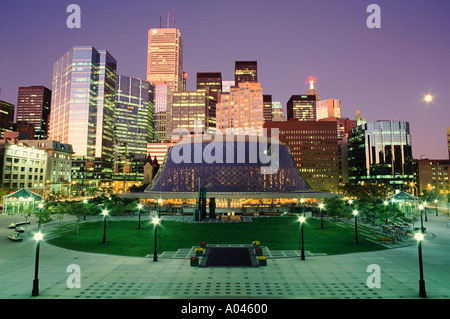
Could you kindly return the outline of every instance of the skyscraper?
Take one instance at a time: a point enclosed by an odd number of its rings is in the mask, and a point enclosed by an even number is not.
[[[283,108],[281,102],[274,102],[276,101],[272,102],[272,121],[284,121],[286,120]]]
[[[200,72],[202,73],[197,73],[197,90],[199,89],[203,89],[210,88],[209,92],[215,101],[220,101],[220,95],[222,91],[222,77],[220,72]]]
[[[153,141],[153,101],[154,87],[147,81],[122,75],[117,76],[115,110],[114,120],[115,126],[115,150],[114,173],[114,181],[133,182],[142,182],[144,174],[143,168],[147,155],[147,143]]]
[[[75,46],[54,63],[52,87],[52,106],[50,117],[49,139],[72,145],[74,153],[72,171],[72,180],[77,183],[93,179],[97,187],[102,183],[108,183],[112,180],[114,148],[113,146],[115,93],[117,61],[106,51],[102,50],[97,51],[93,46]]]
[[[264,123],[263,102],[263,91],[259,83],[244,82],[230,88],[230,93],[222,93],[221,98],[221,102],[217,104],[216,127],[223,133],[230,132],[227,134],[248,134],[261,132]]]
[[[340,118],[341,116],[341,101],[339,100],[332,99],[328,99],[326,100],[316,101],[316,114],[317,120],[324,119],[324,118],[333,117]]]
[[[147,71],[147,81],[151,82],[166,82],[172,92],[183,90],[183,43],[180,30],[173,28],[153,28],[148,31]]]
[[[316,121],[316,95],[292,95],[287,104],[287,120],[294,118],[300,121]]]
[[[151,83],[154,87],[154,112],[153,117],[154,129],[154,133],[153,142],[159,143],[166,140],[170,140],[170,120],[172,97],[172,92],[169,86],[166,82],[162,81],[152,82]]]
[[[350,131],[348,141],[349,180],[351,183],[366,182],[386,183],[391,185],[395,188],[402,188],[405,182],[410,182],[413,178],[413,165],[411,141],[409,123],[404,121],[376,121],[359,125]]]
[[[14,113],[15,107],[13,104],[3,101],[0,100],[0,135],[1,139],[3,136],[3,132],[8,132],[13,131],[14,119]]]
[[[258,82],[257,75],[257,61],[235,61],[235,85],[238,85],[239,83],[250,82]]]
[[[27,124],[33,127],[35,132],[33,137],[29,138],[42,139],[47,139],[48,119],[50,112],[51,99],[52,91],[43,86],[31,86],[29,87],[19,87],[18,92],[18,97],[16,117],[16,122],[18,123]]]
[[[173,93],[172,99],[171,128],[171,132],[178,128],[187,129],[191,134],[198,133],[204,133],[207,129],[209,134],[215,134],[216,126],[216,100],[212,98],[213,94],[210,92],[211,88],[207,86],[206,88],[193,91],[178,91]]]

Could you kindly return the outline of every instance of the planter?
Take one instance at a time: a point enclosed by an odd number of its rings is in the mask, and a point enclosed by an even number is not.
[[[196,255],[197,256],[203,256],[203,253],[204,249],[200,247],[201,248],[197,248],[195,249]]]
[[[256,247],[258,248],[255,248],[255,255],[258,256],[262,256],[262,249],[260,247]]]
[[[200,244],[201,249],[202,248],[206,248],[207,242],[205,241],[201,241]]]
[[[197,267],[199,265],[199,261],[198,257],[191,257],[190,260],[190,266],[195,267]]]
[[[260,242],[258,241],[254,241],[252,242],[253,248],[258,248],[260,244]]]
[[[258,258],[259,267],[260,266],[267,266],[267,260],[265,256],[262,256]]]

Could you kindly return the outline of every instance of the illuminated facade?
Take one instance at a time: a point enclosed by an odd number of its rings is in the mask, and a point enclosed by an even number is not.
[[[292,95],[287,104],[287,121],[293,118],[299,121],[316,121],[316,95]]]
[[[172,98],[172,109],[170,121],[172,135],[175,134],[175,130],[188,130],[190,134],[198,133],[203,134],[207,129],[209,134],[215,134],[216,128],[216,100],[213,98],[217,92],[211,92],[212,89],[208,86],[204,89],[198,89],[195,91],[178,91],[173,93]]]
[[[220,100],[220,95],[222,91],[222,77],[220,72],[203,72],[201,73],[197,73],[197,90],[209,88],[210,90],[210,95],[215,101],[219,102]]]
[[[260,83],[256,83],[244,82],[230,88],[230,93],[221,93],[221,102],[217,104],[216,127],[223,133],[228,132],[232,134],[246,134],[250,132],[258,133],[262,129],[264,122],[263,97],[263,92]]]
[[[72,180],[76,183],[83,183],[89,180],[97,186],[101,183],[109,183],[112,179],[114,154],[114,117],[116,74],[117,62],[106,50],[98,50],[91,46],[78,46],[71,49],[55,62],[53,69],[52,96],[52,107],[49,123],[49,139],[72,145],[74,153],[72,171]]]
[[[144,172],[143,167],[146,159],[147,147],[147,143],[153,140],[153,94],[154,88],[149,82],[135,78],[120,75],[117,77],[116,90],[115,114],[114,118],[115,126],[115,149],[114,172],[114,181],[143,181]]]
[[[286,120],[285,115],[281,102],[272,102],[272,121],[284,121]]]
[[[341,116],[341,102],[340,100],[330,99],[326,99],[328,100],[324,100],[318,101],[316,103],[316,116],[317,120],[318,120],[330,117],[340,118]]]
[[[9,132],[13,131],[14,119],[14,111],[15,107],[13,104],[3,101],[0,100],[0,138],[3,138],[3,132]]]
[[[337,192],[339,184],[339,154],[336,122],[326,122],[298,121],[294,119],[293,120],[281,122],[274,121],[264,123],[264,128],[267,128],[267,133],[270,137],[274,128],[279,129],[279,141],[289,147],[296,166],[304,180],[309,184],[314,191],[318,191]]]
[[[405,182],[409,182],[414,179],[413,170],[413,164],[410,132],[409,123],[404,121],[377,121],[375,122],[368,122],[358,126],[350,131],[348,141],[349,180],[351,183],[372,182],[391,184],[394,188],[402,188]]]
[[[153,82],[151,83],[154,87],[154,111],[153,116],[154,130],[154,134],[153,141],[157,143],[167,140],[170,140],[170,119],[172,99],[172,92],[168,84],[164,82]]]
[[[417,161],[418,179],[418,191],[421,192],[426,191],[430,192],[435,191],[439,192],[441,194],[450,194],[450,160],[422,159]]]
[[[43,86],[30,86],[28,87],[19,87],[18,92],[17,112],[16,117],[16,122],[26,124],[34,128],[34,136],[30,136],[30,138],[41,139],[47,139],[48,119],[50,112],[51,99],[52,91]]]
[[[173,28],[153,28],[148,31],[147,71],[147,81],[151,82],[166,82],[172,92],[183,90],[183,43],[180,30]]]
[[[239,83],[250,82],[258,82],[257,75],[257,61],[235,61],[235,85],[238,85]]]

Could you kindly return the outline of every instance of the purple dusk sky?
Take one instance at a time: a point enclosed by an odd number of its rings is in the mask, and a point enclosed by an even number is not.
[[[308,77],[313,76],[317,79],[316,86],[322,99],[333,98],[342,100],[342,116],[353,119],[358,109],[367,121],[386,120],[401,120],[410,122],[414,158],[424,155],[436,159],[447,158],[446,127],[450,126],[449,76],[450,26],[450,0],[319,0],[313,1],[291,0],[241,0],[125,1],[111,0],[83,1],[41,0],[37,1],[1,0],[0,5],[0,99],[17,105],[18,86],[43,85],[51,89],[53,63],[74,45],[91,45],[98,49],[108,50],[118,61],[118,73],[146,79],[147,31],[158,26],[162,15],[162,27],[167,26],[167,13],[175,10],[175,26],[181,30],[184,43],[184,69],[188,74],[187,90],[195,90],[196,72],[222,72],[223,80],[233,80],[235,60],[258,60],[258,78],[265,94],[272,94],[273,101],[279,101],[285,106],[291,95],[306,93]],[[81,29],[70,29],[66,26],[67,6],[73,2],[81,7]],[[365,9],[371,2],[381,7],[381,29],[369,29],[365,23],[369,15]],[[422,98],[429,93],[434,96],[433,103],[426,104]]]

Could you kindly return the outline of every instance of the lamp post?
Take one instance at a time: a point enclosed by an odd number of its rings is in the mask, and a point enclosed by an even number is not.
[[[389,204],[389,203],[386,199],[383,203],[385,207],[386,222],[386,224],[388,223],[387,208],[387,207]]]
[[[434,200],[435,206],[435,211],[437,217],[438,215],[438,211],[437,207],[438,201],[437,199]]]
[[[322,203],[320,203],[319,206],[320,210],[321,224],[321,229],[323,229],[323,218],[322,209],[324,208],[324,204]]]
[[[141,210],[143,206],[141,205],[143,204],[139,204],[137,205],[138,211],[138,229],[142,228],[141,227]]]
[[[103,244],[106,244],[106,217],[108,216],[108,212],[105,208],[102,212],[103,218],[104,227],[103,240]]]
[[[421,232],[424,233],[423,219],[422,214],[423,206],[421,203],[418,207],[420,211],[421,227]]]
[[[355,210],[351,213],[355,216],[355,244],[358,244],[358,240],[357,227],[357,218],[358,212],[359,211]]]
[[[427,298],[425,287],[425,283],[423,275],[422,253],[421,243],[424,238],[423,234],[421,233],[416,233],[415,236],[414,236],[418,243],[418,247],[419,267],[419,272],[420,276],[419,283],[419,296],[423,298]]]
[[[425,202],[423,203],[425,215],[425,222],[429,221],[427,219],[427,211],[426,210],[427,202]]]
[[[86,200],[85,198],[83,201],[84,207],[83,205],[84,210],[83,215],[83,220],[86,220],[86,207],[85,207],[88,202],[87,198]]]
[[[300,216],[298,220],[300,224],[301,238],[301,260],[305,260],[304,245],[303,227],[303,223],[305,222],[305,218],[304,216]]]
[[[40,214],[38,221],[38,230],[40,233],[41,227],[42,211],[42,210],[44,206],[43,203],[39,203],[38,208],[39,206],[39,216]]]
[[[160,223],[160,218],[158,217],[154,217],[152,220],[152,222],[154,226],[154,256],[153,261],[156,262],[157,260],[157,227]]]
[[[41,232],[37,232],[34,236],[34,238],[36,241],[36,250],[35,269],[35,274],[33,282],[32,295],[33,296],[38,296],[39,294],[39,281],[38,277],[39,259],[40,242],[43,238],[43,234]]]

